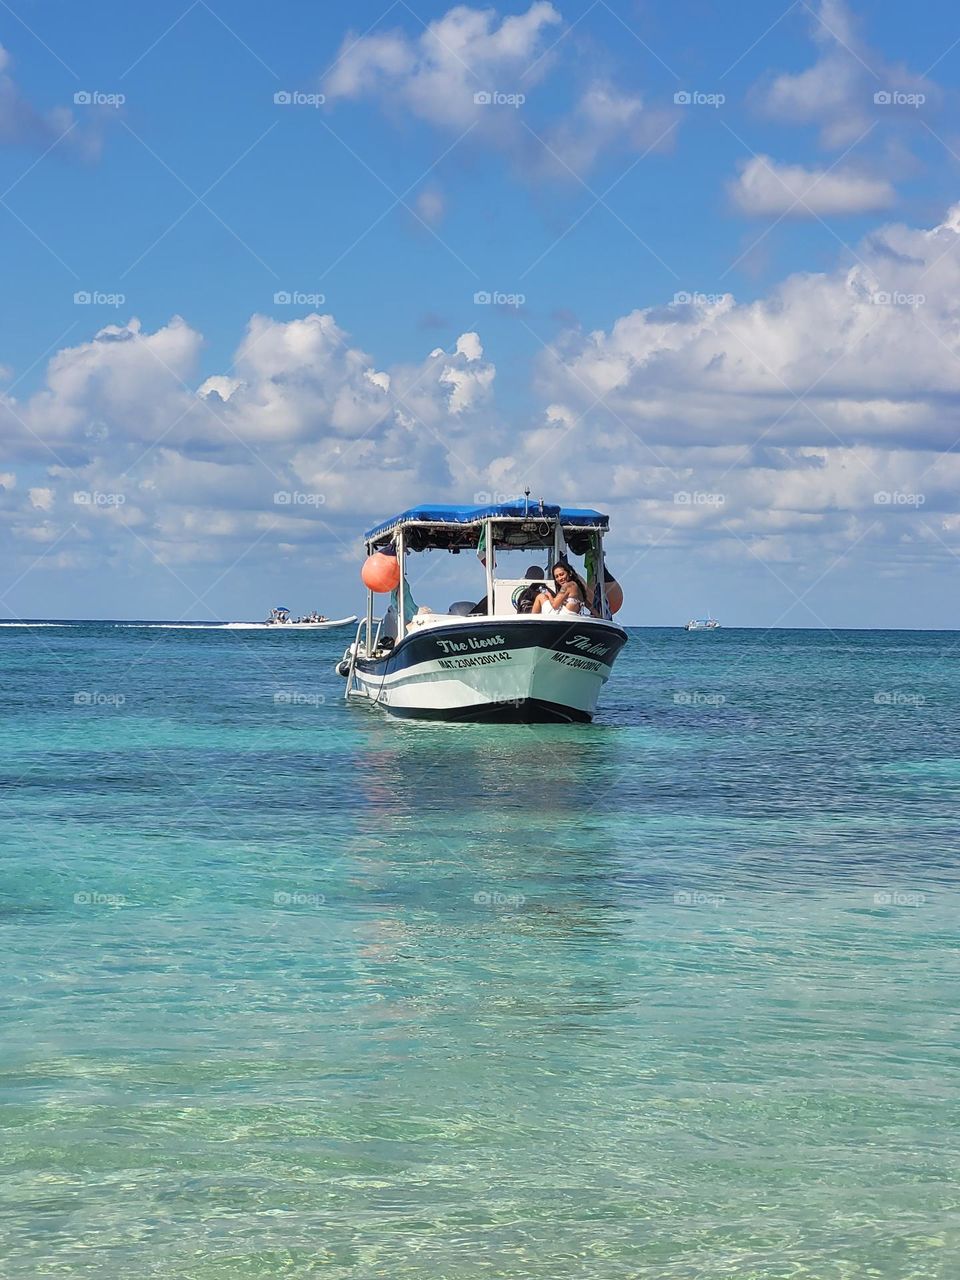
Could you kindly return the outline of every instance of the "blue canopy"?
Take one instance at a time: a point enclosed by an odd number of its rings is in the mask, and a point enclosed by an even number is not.
[[[398,528],[408,524],[457,525],[477,525],[489,519],[521,519],[559,521],[563,526],[590,529],[608,529],[609,517],[592,509],[566,508],[537,501],[522,501],[476,506],[426,505],[412,508],[381,523],[364,533],[364,541],[371,542]]]

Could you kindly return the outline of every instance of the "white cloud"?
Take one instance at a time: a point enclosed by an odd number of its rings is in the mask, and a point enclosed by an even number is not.
[[[541,158],[541,169],[562,177],[571,169],[575,175],[583,175],[592,167],[598,155],[605,151],[630,153],[661,150],[670,145],[675,123],[680,119],[677,111],[647,107],[640,95],[622,92],[607,81],[595,81],[580,97],[574,110],[546,135],[547,151]]]
[[[788,215],[795,218],[863,213],[889,208],[895,201],[895,190],[887,180],[858,173],[846,168],[811,170],[798,165],[779,164],[767,156],[758,156],[743,164],[739,177],[730,187],[732,198],[743,212],[757,216]]]
[[[542,409],[523,427],[502,417],[494,403],[495,371],[478,333],[466,331],[452,345],[405,365],[374,359],[328,315],[281,322],[254,315],[238,347],[234,367],[203,379],[196,369],[203,337],[180,319],[147,333],[132,321],[55,355],[40,392],[11,405],[26,426],[10,446],[20,484],[1,476],[0,528],[23,547],[47,546],[62,532],[65,550],[84,561],[149,562],[144,543],[166,562],[226,563],[245,552],[268,559],[279,544],[306,549],[333,536],[349,540],[366,520],[419,500],[467,500],[476,491],[533,492],[569,502],[613,506],[618,526],[636,541],[677,548],[696,542],[705,560],[762,556],[786,563],[809,558],[824,565],[861,535],[866,546],[880,540],[890,566],[913,554],[948,554],[936,540],[960,538],[960,460],[952,451],[960,430],[960,206],[929,231],[891,224],[857,246],[857,266],[789,277],[766,297],[740,303],[728,293],[635,310],[597,331],[564,333],[537,364],[534,391]],[[41,452],[31,431],[52,443],[62,463]],[[100,503],[75,504],[77,490],[107,495]],[[275,502],[277,492],[306,495],[304,501]],[[876,494],[907,495],[885,503]]]
[[[31,504],[35,509],[47,511],[52,508],[54,500],[54,489],[47,487],[33,487],[28,490],[28,496]]]
[[[80,129],[72,112],[67,107],[55,107],[43,112],[34,106],[24,95],[12,75],[12,59],[8,51],[0,44],[0,144],[33,146],[46,149],[54,144],[88,156],[97,154],[101,141],[100,128],[104,121],[104,114],[96,111],[91,117],[91,125]]]
[[[91,450],[111,438],[150,440],[169,428],[174,417],[188,409],[194,397],[190,388],[203,338],[177,316],[169,324],[151,334],[143,335],[136,319],[125,326],[112,325],[100,330],[91,341],[59,351],[48,363],[45,388],[23,406],[12,400],[0,400],[0,413],[6,406],[15,413],[8,439],[11,447],[43,452],[40,441],[55,450],[67,442]]]
[[[215,375],[206,379],[197,392],[201,397],[216,396],[225,403],[230,399],[232,395],[244,385],[240,379],[222,375]]]
[[[630,154],[667,147],[677,113],[648,105],[637,91],[623,91],[603,77],[593,76],[570,110],[551,126],[538,125],[531,110],[537,84],[555,69],[570,46],[551,35],[562,22],[559,12],[545,0],[537,0],[522,14],[502,18],[496,10],[459,5],[429,23],[419,35],[392,32],[346,37],[339,58],[323,83],[328,103],[365,98],[379,100],[392,119],[408,114],[446,131],[470,131],[471,139],[506,151],[522,175],[570,180],[571,173],[582,177],[605,152]],[[437,191],[427,191],[418,198],[416,206],[421,217],[433,226],[444,216],[443,200]]]
[[[544,48],[546,32],[561,21],[559,13],[546,0],[536,0],[524,14],[500,18],[495,10],[458,5],[428,24],[420,34],[412,37],[399,32],[346,35],[336,63],[322,85],[328,102],[368,96],[381,97],[393,112],[405,111],[439,126],[462,129],[492,112],[474,101],[477,92],[517,93],[523,88],[520,82]]]
[[[495,375],[476,333],[462,334],[451,353],[381,370],[329,316],[311,315],[285,323],[254,315],[238,348],[231,373],[210,375],[192,390],[202,336],[178,318],[149,334],[136,321],[107,327],[90,341],[58,352],[48,364],[45,387],[23,403],[0,400],[0,412],[13,410],[22,424],[19,437],[6,439],[10,451],[43,471],[43,479],[18,498],[11,473],[3,507],[10,532],[25,542],[47,541],[52,529],[85,543],[88,558],[98,547],[131,557],[147,542],[166,563],[216,563],[229,546],[236,555],[265,531],[290,543],[317,541],[319,513],[326,522],[360,510],[372,517],[402,494],[412,501],[451,484],[451,449],[467,469],[483,433],[477,431],[475,415],[488,407]],[[26,517],[37,510],[59,514],[40,525]],[[276,501],[276,493],[307,495],[296,501]]]
[[[800,73],[780,73],[759,91],[760,106],[771,116],[786,123],[819,126],[824,146],[841,149],[857,141],[869,129],[872,122],[905,118],[889,105],[875,102],[875,93],[922,94],[930,105],[938,95],[937,87],[924,77],[887,62],[862,40],[844,0],[821,0],[814,18],[813,38],[820,52],[814,64]]]
[[[442,192],[436,187],[429,187],[419,193],[415,200],[414,207],[420,218],[430,226],[436,226],[441,223],[446,211],[446,201]]]
[[[452,388],[449,400],[450,413],[460,414],[478,407],[485,401],[493,384],[494,374],[493,366],[482,362],[483,348],[477,333],[472,332],[461,335],[456,345],[455,355],[463,359],[448,362],[440,375],[440,383]]]
[[[642,538],[675,547],[695,538],[710,556],[796,558],[815,545],[819,557],[842,551],[857,537],[886,539],[893,561],[907,526],[920,539],[932,514],[956,512],[960,459],[950,452],[960,435],[960,210],[929,231],[891,225],[858,246],[856,268],[792,276],[766,298],[740,304],[728,295],[633,311],[605,330],[566,333],[541,357],[536,388],[547,407],[543,419],[491,462],[490,474],[505,491],[526,480],[571,501],[613,502]]]

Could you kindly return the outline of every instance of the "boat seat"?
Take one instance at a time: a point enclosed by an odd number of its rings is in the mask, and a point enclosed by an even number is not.
[[[495,614],[502,615],[516,612],[515,598],[524,590],[536,584],[547,589],[549,585],[544,581],[537,583],[535,579],[521,578],[519,579],[498,579],[495,584]]]
[[[453,602],[448,608],[447,613],[456,616],[469,616],[476,607],[476,602],[462,600]]]

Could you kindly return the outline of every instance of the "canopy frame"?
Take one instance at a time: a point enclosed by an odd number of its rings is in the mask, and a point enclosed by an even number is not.
[[[406,610],[406,560],[410,554],[428,550],[476,553],[484,538],[488,617],[492,614],[496,576],[495,557],[497,550],[546,550],[554,564],[566,555],[570,541],[581,541],[585,535],[595,537],[602,614],[606,615],[606,586],[604,580],[603,538],[609,530],[609,516],[593,509],[569,508],[528,501],[472,507],[420,507],[404,512],[367,531],[364,536],[368,555],[389,547],[397,554],[400,570],[397,594],[397,641],[407,633]],[[372,646],[373,593],[369,592],[367,610],[367,650]]]

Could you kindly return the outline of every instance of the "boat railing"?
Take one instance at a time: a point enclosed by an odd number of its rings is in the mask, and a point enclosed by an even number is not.
[[[373,657],[379,646],[384,618],[374,619],[376,627],[371,640],[370,629],[370,620],[364,616],[359,622],[354,642],[350,649],[349,666],[345,683],[345,698],[349,698],[354,689],[354,673],[358,657],[362,654],[366,657]]]

